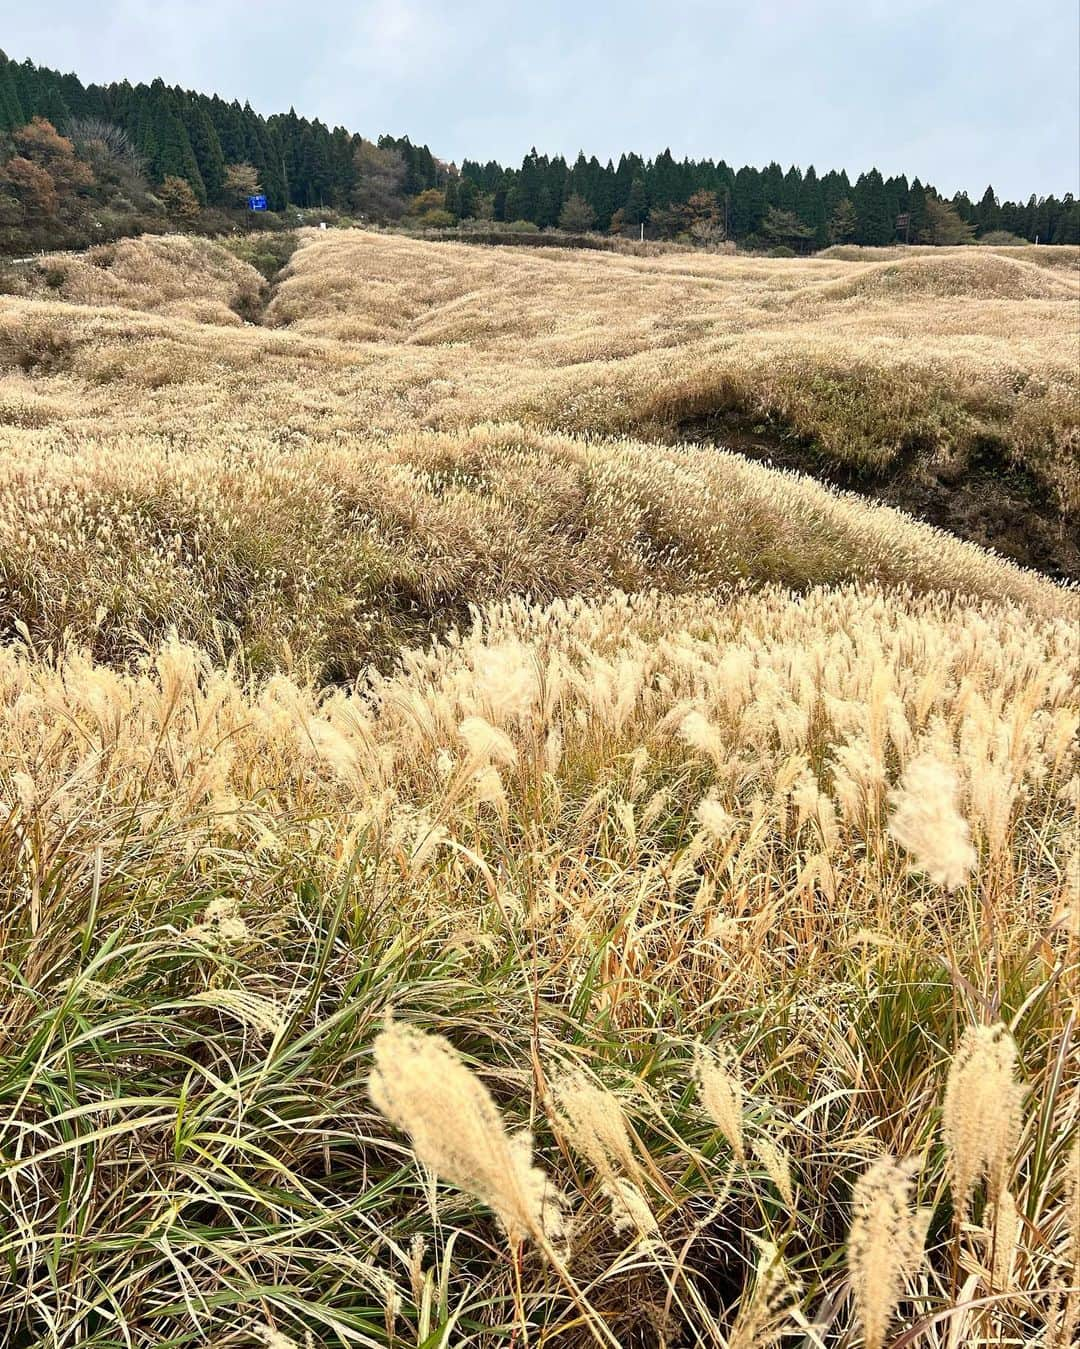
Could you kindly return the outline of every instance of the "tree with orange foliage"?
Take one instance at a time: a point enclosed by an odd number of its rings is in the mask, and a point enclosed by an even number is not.
[[[77,157],[73,143],[59,134],[51,123],[36,116],[29,124],[19,129],[13,136],[15,152],[0,168],[0,242],[7,246],[25,247],[56,246],[75,241],[79,237],[88,209],[87,191],[94,185],[94,176],[88,165]]]
[[[198,219],[201,209],[197,196],[189,183],[184,179],[175,175],[167,175],[159,191],[158,195],[169,217],[179,225],[191,225]]]

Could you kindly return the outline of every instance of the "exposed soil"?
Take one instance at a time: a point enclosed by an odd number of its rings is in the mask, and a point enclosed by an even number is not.
[[[1023,468],[1010,462],[995,447],[985,446],[960,469],[936,467],[916,452],[899,458],[886,470],[875,473],[848,469],[794,438],[770,428],[748,426],[740,414],[721,414],[686,420],[675,429],[679,440],[711,444],[775,467],[799,471],[838,488],[893,507],[993,551],[1022,566],[1038,571],[1055,580],[1080,581],[1080,524],[1061,513],[1046,487]]]

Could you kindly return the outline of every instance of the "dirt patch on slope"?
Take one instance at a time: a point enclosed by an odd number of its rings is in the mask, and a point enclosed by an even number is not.
[[[886,470],[862,472],[839,465],[805,444],[761,425],[750,427],[739,414],[729,413],[686,420],[676,428],[677,439],[729,449],[761,463],[806,474],[830,485],[898,509],[1058,581],[1080,581],[1080,527],[1059,509],[1049,489],[1027,470],[1011,462],[996,446],[986,445],[977,450],[963,466],[934,464],[916,451],[897,458]]]

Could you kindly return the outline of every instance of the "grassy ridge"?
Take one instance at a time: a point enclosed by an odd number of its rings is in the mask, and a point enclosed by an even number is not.
[[[243,447],[212,433],[178,447],[176,439],[119,438],[112,443],[17,435],[0,461],[0,546],[4,550],[0,621],[44,649],[75,641],[103,659],[124,662],[170,631],[228,655],[239,653],[261,671],[293,660],[324,680],[355,675],[366,660],[394,658],[397,648],[467,615],[469,606],[516,593],[543,598],[660,587],[677,592],[772,581],[797,588],[858,580],[1024,601],[1038,613],[1077,613],[1071,594],[899,514],[831,493],[808,480],[776,473],[732,455],[552,436],[512,425],[475,428],[467,433],[400,436],[362,446],[305,447],[253,439]]]
[[[906,251],[897,260],[869,263],[830,258],[775,260],[675,253],[649,259],[551,250],[534,254],[431,243],[358,231],[301,232],[301,245],[279,277],[265,317],[255,302],[265,279],[217,245],[169,238],[120,244],[109,267],[57,257],[48,268],[66,279],[52,292],[39,284],[32,294],[94,306],[116,303],[168,312],[230,325],[247,312],[283,332],[332,340],[334,353],[313,377],[326,402],[316,418],[306,404],[295,420],[305,435],[331,417],[347,430],[466,426],[489,420],[525,420],[545,430],[670,438],[689,419],[724,413],[811,446],[828,462],[872,473],[911,453],[954,474],[989,446],[1033,473],[1064,512],[1080,505],[1080,438],[1073,326],[1079,288],[1076,249]],[[217,427],[236,419],[241,385],[245,409],[265,419],[289,415],[277,402],[295,397],[293,371],[279,380],[262,355],[294,353],[306,365],[320,348],[309,343],[259,349],[225,335],[202,335],[202,359],[189,354],[172,382],[193,384]],[[72,327],[72,314],[34,308],[9,311],[31,330]],[[123,345],[134,335],[116,320],[116,331],[96,330],[94,346]],[[205,362],[225,363],[222,389],[205,388]],[[73,360],[76,377],[99,379],[93,359]],[[259,379],[247,387],[239,371],[251,358],[260,360]],[[138,408],[143,422],[158,422],[163,411],[156,403]],[[123,382],[140,385],[138,363]]]

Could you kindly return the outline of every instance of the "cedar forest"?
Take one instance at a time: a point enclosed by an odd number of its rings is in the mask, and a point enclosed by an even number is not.
[[[154,83],[98,85],[0,53],[0,252],[17,253],[39,248],[71,247],[178,226],[213,234],[234,228],[250,194],[264,192],[270,209],[261,222],[273,228],[290,208],[315,209],[339,222],[394,223],[429,230],[468,228],[630,233],[710,245],[733,239],[743,249],[804,253],[832,244],[1028,242],[1080,243],[1080,205],[1071,194],[1000,202],[989,185],[976,203],[963,191],[946,201],[927,183],[870,169],[851,182],[846,172],[731,166],[723,160],[677,161],[667,149],[650,161],[630,152],[605,165],[580,153],[573,164],[531,150],[518,169],[465,159],[457,168],[403,137],[381,136],[377,142],[290,112],[264,117],[245,104]]]

